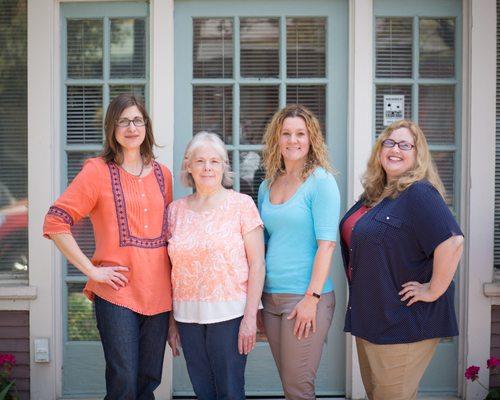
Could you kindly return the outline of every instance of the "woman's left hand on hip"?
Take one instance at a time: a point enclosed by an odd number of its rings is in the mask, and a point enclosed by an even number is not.
[[[436,300],[436,296],[434,294],[431,290],[430,282],[422,283],[412,281],[404,283],[402,286],[404,288],[398,293],[401,297],[401,301],[405,301],[409,300],[406,306],[410,306],[415,303],[419,301],[426,302],[432,302]]]

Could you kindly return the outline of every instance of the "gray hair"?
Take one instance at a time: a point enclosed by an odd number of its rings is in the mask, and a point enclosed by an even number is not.
[[[215,149],[222,159],[224,164],[224,169],[222,179],[222,185],[225,187],[231,187],[233,182],[233,174],[230,167],[228,153],[224,143],[217,134],[204,131],[196,133],[188,144],[184,154],[183,160],[180,173],[180,180],[184,186],[195,188],[195,183],[192,175],[188,172],[187,168],[193,154],[196,149],[205,145],[208,145]]]

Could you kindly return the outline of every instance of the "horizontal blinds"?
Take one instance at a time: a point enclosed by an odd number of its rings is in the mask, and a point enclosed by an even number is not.
[[[27,284],[28,274],[28,248],[27,167],[28,163],[27,156],[27,5],[26,0],[0,0],[0,69],[0,283],[14,280],[16,284]]]
[[[455,85],[419,85],[419,123],[429,143],[452,144],[455,142]]]
[[[453,206],[453,201],[455,193],[454,177],[455,153],[451,151],[431,151],[432,158],[435,165],[445,188],[446,193],[445,198],[447,204],[451,207]]]
[[[277,110],[279,102],[279,86],[242,86],[240,88],[240,144],[261,144],[264,132],[267,124],[273,115]]]
[[[240,191],[251,196],[257,204],[258,191],[260,184],[265,176],[265,172],[261,163],[262,159],[262,153],[259,151],[241,151],[240,154],[239,177]]]
[[[103,91],[102,86],[69,86],[67,90],[66,105],[67,103],[66,122],[67,130],[66,137],[67,144],[98,144],[102,143],[103,133]]]
[[[220,135],[223,140],[226,144],[232,143],[232,112],[233,108],[232,104],[233,100],[232,86],[195,86],[193,90],[193,133],[204,131],[212,132]]]
[[[80,20],[76,19],[67,21],[67,77],[75,79],[95,78],[98,79],[102,77],[103,67],[103,19],[90,19]]]
[[[309,108],[317,117],[320,123],[323,134],[325,136],[326,110],[326,89],[325,85],[313,85],[309,86],[301,85],[288,85],[287,87],[286,100],[287,104],[301,104]]]
[[[193,78],[229,78],[233,76],[233,22],[231,18],[195,18],[193,21]]]
[[[376,78],[412,78],[412,63],[413,59],[412,55],[413,37],[413,18],[385,17],[376,18]]]
[[[453,78],[455,75],[455,20],[451,18],[421,18],[419,22],[419,67],[420,77],[425,78]]]
[[[110,76],[113,78],[146,78],[146,23],[145,19],[131,18],[129,19],[111,19],[110,30],[111,37],[110,54]]]
[[[286,22],[287,54],[287,77],[292,78],[299,78],[326,77],[326,18],[315,17],[317,18],[287,18]]]
[[[240,23],[240,73],[242,77],[279,77],[279,18],[241,18]]]

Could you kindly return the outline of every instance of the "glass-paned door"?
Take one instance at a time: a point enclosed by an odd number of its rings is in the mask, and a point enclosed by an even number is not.
[[[190,189],[182,187],[178,176],[185,147],[195,132],[208,131],[219,134],[228,148],[235,177],[234,189],[250,195],[256,200],[258,188],[264,176],[262,165],[262,138],[266,126],[275,111],[287,104],[300,103],[309,107],[319,118],[330,152],[333,164],[340,173],[337,177],[341,192],[345,193],[346,183],[347,57],[348,1],[311,0],[306,3],[297,1],[182,1],[175,1],[175,123],[174,154],[175,198],[190,194]],[[338,309],[326,344],[317,378],[317,395],[341,395],[345,393],[345,337],[342,332],[345,303],[345,279],[338,254],[332,269],[336,288]],[[278,374],[267,342],[263,339],[249,356],[246,372],[247,395],[282,395],[282,390]],[[174,361],[173,378],[174,395],[191,395],[192,391],[183,357]]]
[[[146,3],[101,2],[97,3],[66,3],[61,6],[62,80],[62,97],[63,101],[61,127],[62,135],[61,146],[62,192],[80,170],[85,159],[96,156],[102,148],[104,115],[108,104],[117,95],[124,92],[132,92],[143,101],[147,98],[148,68],[148,8]],[[64,396],[102,396],[105,391],[103,352],[96,326],[92,303],[81,293],[87,278],[76,268],[64,259],[63,266],[63,359],[62,391]],[[86,255],[91,258],[94,250],[93,232],[90,220],[86,217],[72,228],[73,235]]]
[[[375,42],[375,81],[375,116],[374,127],[375,135],[380,134],[384,128],[384,96],[391,95],[402,96],[404,100],[404,118],[414,120],[419,124],[427,138],[433,159],[446,190],[445,200],[457,219],[460,214],[460,189],[461,131],[460,127],[461,81],[461,2],[457,0],[438,2],[427,0],[417,2],[406,0],[395,3],[384,0],[376,0],[374,4],[375,18],[374,28]],[[444,338],[438,346],[436,353],[421,382],[420,390],[424,392],[455,394],[457,392],[458,338]],[[456,290],[456,304],[458,312],[458,290]]]

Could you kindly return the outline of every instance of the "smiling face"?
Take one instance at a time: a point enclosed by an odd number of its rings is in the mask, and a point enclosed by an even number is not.
[[[400,149],[398,145],[393,146],[395,147],[390,148],[382,146],[379,155],[380,162],[386,174],[388,181],[397,178],[409,170],[415,165],[416,157],[416,149],[414,146],[411,150],[405,151]],[[388,138],[393,140],[396,142],[407,142],[414,145],[414,138],[410,130],[406,126],[393,131]]]
[[[304,120],[300,117],[287,117],[283,122],[279,141],[280,151],[285,161],[306,161],[310,146],[309,134]]]
[[[117,125],[115,127],[115,138],[122,148],[128,150],[140,150],[140,147],[145,138],[146,132],[146,127],[144,126],[136,127],[134,123],[129,123],[128,127],[121,127]],[[136,106],[132,106],[125,109],[121,114],[117,122],[127,119],[133,121],[141,120],[144,121],[144,117]]]
[[[192,153],[186,169],[191,175],[197,188],[203,187],[206,188],[211,188],[215,189],[222,186],[222,182],[224,169],[224,160],[214,147],[207,143],[195,148]]]

